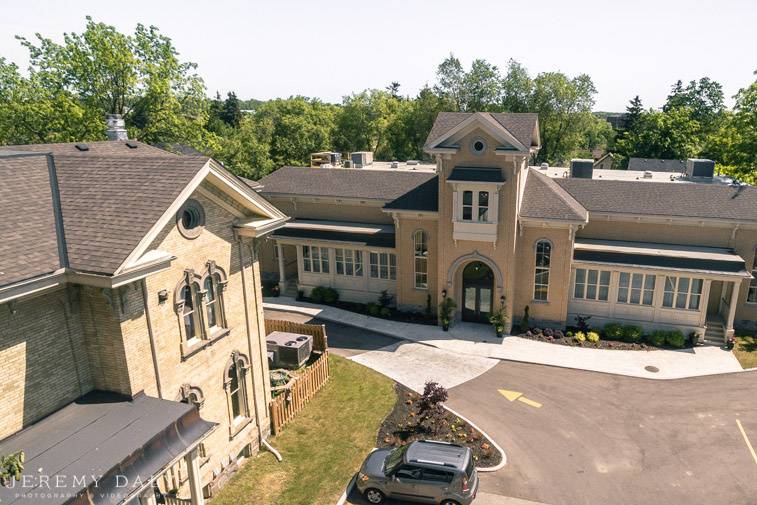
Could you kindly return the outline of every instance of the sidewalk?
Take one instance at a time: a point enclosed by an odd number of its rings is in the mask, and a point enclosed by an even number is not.
[[[428,345],[455,353],[480,357],[533,363],[652,379],[673,379],[744,371],[731,352],[712,346],[705,346],[677,351],[670,350],[638,351],[608,350],[572,347],[547,343],[511,336],[501,340],[496,338],[490,326],[470,323],[458,323],[446,333],[438,327],[427,325],[404,323],[375,318],[332,307],[300,302],[288,297],[265,298],[263,307],[267,309],[301,313],[325,320],[366,329],[375,332]],[[644,369],[648,366],[656,367],[660,371],[655,373]]]

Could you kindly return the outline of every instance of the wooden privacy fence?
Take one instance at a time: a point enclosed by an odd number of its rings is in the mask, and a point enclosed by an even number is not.
[[[329,378],[330,372],[328,359],[327,336],[323,325],[310,325],[278,320],[266,320],[266,333],[268,334],[274,331],[280,331],[312,335],[314,352],[319,352],[320,356],[314,363],[308,366],[295,377],[290,388],[269,402],[273,434],[278,434],[313,397],[319,391]]]

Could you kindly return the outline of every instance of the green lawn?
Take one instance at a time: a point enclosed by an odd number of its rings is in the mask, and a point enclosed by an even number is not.
[[[280,435],[268,441],[282,453],[283,462],[278,463],[270,452],[264,451],[247,463],[212,501],[212,505],[295,505],[332,504],[336,502],[354,473],[375,444],[379,426],[394,404],[396,397],[391,380],[367,368],[340,357],[330,355],[331,376],[328,383],[283,431]]]
[[[734,347],[733,352],[743,368],[753,368],[757,367],[757,336],[753,335],[737,335],[736,339],[736,343]]]

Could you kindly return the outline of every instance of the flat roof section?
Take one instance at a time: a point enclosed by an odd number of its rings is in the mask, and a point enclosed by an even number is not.
[[[730,249],[663,244],[585,239],[576,239],[574,247],[573,260],[582,262],[612,264],[650,268],[684,270],[700,273],[745,277],[752,277],[746,270],[745,260]]]
[[[361,245],[370,247],[395,248],[395,228],[391,225],[378,225],[348,222],[305,220],[294,220],[273,232],[273,237],[280,238],[294,238],[346,243]]]
[[[34,424],[0,442],[0,453],[5,455],[23,451],[26,455],[24,476],[26,481],[18,482],[11,488],[0,486],[0,502],[4,505],[38,504],[42,502],[53,505],[88,503],[99,505],[114,505],[120,503],[136,490],[131,487],[138,479],[145,483],[197,444],[216,427],[216,423],[203,420],[195,407],[184,403],[159,399],[140,394],[132,398],[109,392],[93,391]],[[44,499],[40,499],[39,493],[44,493]],[[96,483],[91,476],[99,478]],[[129,482],[124,486],[125,477]],[[43,477],[47,477],[47,486]]]

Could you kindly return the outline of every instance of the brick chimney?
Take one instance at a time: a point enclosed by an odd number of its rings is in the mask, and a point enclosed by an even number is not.
[[[108,114],[106,117],[107,128],[106,133],[109,140],[128,140],[127,131],[125,127],[125,122],[120,114]]]

